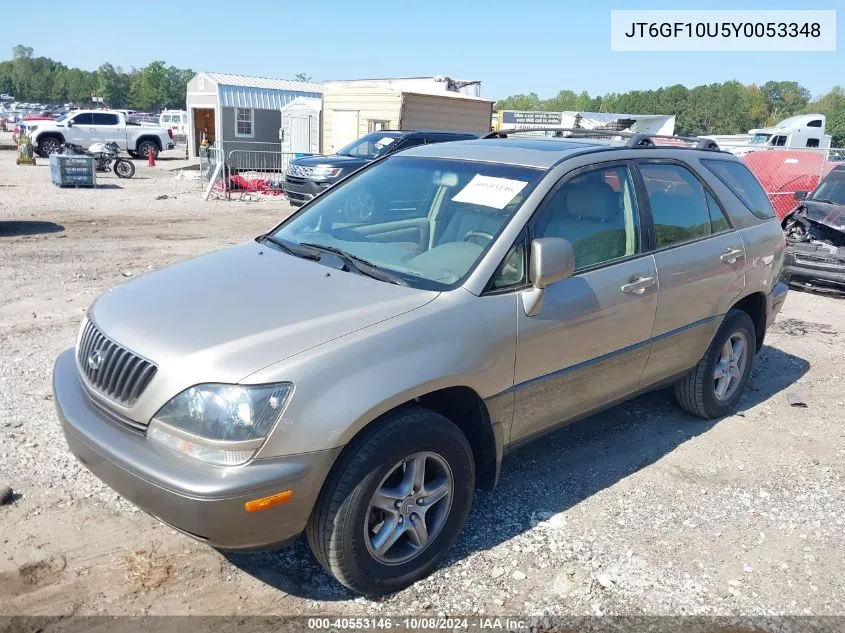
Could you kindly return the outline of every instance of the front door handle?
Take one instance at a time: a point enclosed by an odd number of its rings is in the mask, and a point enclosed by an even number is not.
[[[732,264],[736,263],[738,259],[744,255],[743,251],[735,248],[729,247],[720,257],[721,261],[728,264]]]
[[[629,294],[642,295],[648,287],[652,287],[655,283],[654,277],[639,277],[621,286],[620,289],[623,293]]]

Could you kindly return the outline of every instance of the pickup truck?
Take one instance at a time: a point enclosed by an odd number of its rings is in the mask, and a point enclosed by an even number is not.
[[[171,131],[159,126],[141,124],[128,121],[122,112],[97,110],[78,110],[66,114],[53,121],[41,122],[31,130],[31,140],[38,154],[44,157],[59,151],[62,144],[71,143],[87,147],[94,143],[102,143],[115,142],[122,150],[126,150],[131,156],[146,158],[151,151],[156,158],[161,150],[175,148]]]

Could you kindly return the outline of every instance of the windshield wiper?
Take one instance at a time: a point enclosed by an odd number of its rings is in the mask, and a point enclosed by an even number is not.
[[[407,286],[407,282],[398,275],[384,270],[380,268],[375,264],[337,247],[314,243],[304,242],[300,246],[320,251],[331,253],[341,258],[346,264],[350,268],[357,272],[373,278],[393,284]]]
[[[299,248],[295,245],[275,237],[268,234],[259,237],[256,241],[260,242],[265,241],[275,245],[284,251],[291,255],[302,258],[312,260],[319,260],[319,256],[311,251]]]
[[[816,202],[818,202],[830,204],[838,204],[840,203],[836,203],[831,200],[823,198],[812,198],[809,200]]]

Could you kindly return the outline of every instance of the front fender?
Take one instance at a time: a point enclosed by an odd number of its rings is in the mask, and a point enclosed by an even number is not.
[[[256,457],[266,457],[301,453],[344,446],[371,422],[388,411],[433,391],[454,386],[470,387],[484,400],[501,393],[513,386],[516,339],[516,294],[478,297],[460,289],[443,295],[419,309],[353,333],[256,373],[244,381],[253,384],[289,380],[295,384],[294,393],[284,415]],[[497,406],[490,411],[492,424],[510,425],[513,407]]]

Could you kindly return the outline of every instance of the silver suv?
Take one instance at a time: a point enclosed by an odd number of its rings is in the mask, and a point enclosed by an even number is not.
[[[70,449],[91,471],[133,503],[180,531],[220,549],[241,550],[279,546],[304,532],[318,561],[345,586],[370,596],[395,591],[428,574],[443,560],[463,528],[476,487],[494,487],[503,455],[527,441],[658,386],[673,384],[679,405],[694,416],[717,418],[731,411],[751,376],[754,358],[788,291],[778,280],[786,242],[765,193],[740,160],[712,146],[680,147],[637,136],[622,142],[574,135],[569,138],[488,138],[419,147],[376,161],[330,189],[256,240],[161,269],[110,290],[90,306],[75,347],[58,357],[54,371],[55,400]],[[344,209],[362,197],[374,202],[365,220],[351,222]]]

